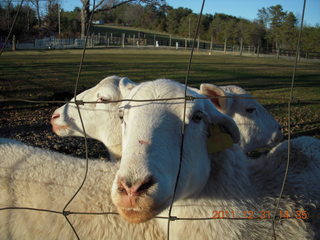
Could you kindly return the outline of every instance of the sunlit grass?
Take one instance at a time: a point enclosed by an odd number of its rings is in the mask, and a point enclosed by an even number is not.
[[[202,83],[211,83],[219,85],[237,84],[252,92],[254,96],[270,98],[274,97],[283,99],[264,99],[260,100],[277,118],[281,123],[286,124],[287,105],[292,77],[293,61],[271,58],[243,57],[218,53],[209,56],[207,52],[195,52],[191,71],[189,84],[194,87],[198,87]],[[41,51],[27,51],[5,52],[0,59],[0,98],[14,98],[43,99],[50,100],[58,92],[73,92],[82,50],[43,50]],[[185,78],[189,55],[189,51],[182,50],[144,49],[87,49],[79,86],[80,90],[93,86],[103,78],[110,75],[126,76],[137,82],[162,78],[168,78],[183,82]],[[293,118],[297,118],[297,122],[302,121],[311,123],[307,127],[296,129],[305,132],[312,131],[310,135],[320,136],[320,66],[319,62],[300,62],[297,69],[294,92]]]

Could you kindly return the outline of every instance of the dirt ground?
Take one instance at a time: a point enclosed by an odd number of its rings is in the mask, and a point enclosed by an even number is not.
[[[67,137],[63,138],[56,135],[51,131],[50,118],[57,106],[51,106],[49,107],[34,107],[31,109],[8,109],[0,111],[0,136],[3,138],[9,138],[21,141],[29,145],[52,150],[81,158],[85,158],[85,149],[84,138],[76,137]],[[104,160],[108,160],[108,153],[102,143],[92,139],[88,139],[88,148],[89,158],[92,158]]]

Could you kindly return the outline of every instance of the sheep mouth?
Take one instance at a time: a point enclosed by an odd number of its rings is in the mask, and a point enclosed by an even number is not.
[[[157,204],[153,203],[151,204],[147,204],[145,203],[140,206],[131,208],[122,207],[118,206],[117,208],[120,215],[126,220],[131,223],[141,223],[150,220],[167,208],[169,203],[170,202],[166,201],[161,204]]]
[[[144,210],[133,208],[118,208],[119,214],[126,220],[131,223],[140,223],[145,222],[153,218],[156,214],[157,213],[151,210]]]
[[[67,134],[67,129],[68,131],[69,127],[68,125],[64,125],[60,126],[53,123],[51,123],[52,127],[52,131],[57,135],[59,136],[63,136]]]

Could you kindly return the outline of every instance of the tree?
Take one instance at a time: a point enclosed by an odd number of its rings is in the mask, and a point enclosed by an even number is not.
[[[76,7],[74,10],[69,12],[61,11],[61,32],[63,37],[73,37],[78,36],[78,35],[80,32],[80,21],[79,17],[80,15],[81,9]]]
[[[226,53],[227,43],[229,42],[233,44],[235,44],[238,40],[238,33],[237,24],[239,21],[239,19],[233,16],[228,15],[224,14],[215,14],[209,28],[212,35],[214,41],[219,43],[223,43],[224,45],[224,50]]]
[[[252,21],[248,27],[248,38],[246,41],[247,44],[255,46],[257,49],[262,46],[262,44],[266,34],[266,30],[262,22],[258,21],[254,21],[253,23]]]
[[[306,51],[309,52],[320,52],[320,46],[319,42],[320,36],[320,26],[318,25],[314,27],[308,26],[304,27],[303,32],[302,38],[301,49]]]
[[[179,26],[175,26],[176,28],[175,33],[177,33],[182,36],[186,37],[191,38],[193,37],[195,32],[198,18],[198,15],[193,13],[190,14],[186,16],[183,16],[180,20],[180,24]],[[201,35],[201,30],[199,32]]]
[[[39,26],[40,29],[42,27],[42,23],[40,6],[40,0],[29,0],[30,4],[31,2],[33,6],[34,5],[36,13]]]
[[[178,34],[180,31],[181,23],[182,25],[182,19],[183,19],[193,13],[191,9],[179,7],[180,8],[175,9],[171,7],[169,9],[168,7],[167,22],[167,31],[170,33],[174,34]],[[184,23],[185,21],[185,20],[183,21]],[[187,20],[188,22],[190,21],[188,20]]]
[[[126,4],[130,3],[134,3],[141,4],[139,3],[148,4],[146,3],[152,4],[150,3],[156,4],[160,4],[164,2],[164,0],[97,0],[94,11],[95,12],[110,11],[108,10],[114,9]],[[81,37],[84,37],[87,31],[87,29],[89,25],[89,17],[91,13],[90,8],[90,0],[80,0],[82,4],[81,13]]]
[[[285,46],[283,47],[293,48],[296,37],[296,26],[297,20],[294,14],[291,12],[284,11],[281,5],[277,5],[267,8],[263,8],[258,11],[258,17],[260,22],[263,23],[267,31],[266,37],[272,44],[276,48],[279,54],[280,47]]]
[[[282,6],[280,5],[276,5],[268,8],[270,21],[270,28],[271,32],[270,36],[273,41],[275,42],[275,46],[278,50],[279,51],[281,43],[282,33],[282,25],[284,21],[286,14],[286,12],[284,12]]]
[[[16,40],[21,40],[32,34],[31,29],[36,25],[37,21],[34,10],[29,7],[30,6],[25,5],[21,7],[20,13],[18,16],[12,32],[12,36],[15,35]],[[6,36],[9,32],[10,27],[11,29],[12,22],[18,10],[18,6],[14,6],[10,2],[10,5],[6,5],[6,8],[3,8],[1,4],[0,7],[0,35],[2,36]]]
[[[50,35],[53,33],[58,32],[58,12],[60,9],[59,5],[58,0],[47,0],[47,6],[46,15],[44,19],[44,21],[46,29],[50,34]]]
[[[222,43],[222,37],[221,39],[222,34],[220,33],[222,33],[223,21],[224,21],[222,17],[217,14],[216,14],[213,19],[211,23],[209,28],[210,34],[213,38],[213,42],[214,41],[217,43]]]
[[[289,12],[285,17],[283,23],[281,27],[282,33],[281,39],[286,48],[290,48],[288,49],[294,50],[296,45],[297,33],[296,25],[298,21],[294,14],[291,12]]]
[[[269,23],[269,14],[267,9],[263,7],[264,8],[259,9],[257,14],[258,16],[259,22],[264,25],[265,28],[267,28]]]
[[[1,23],[5,23],[7,29],[9,30],[10,26],[11,18],[11,13],[13,9],[13,0],[4,0],[2,4],[1,2],[1,7],[3,7],[3,9],[7,9],[3,12],[5,12],[5,18],[1,20],[4,21]]]
[[[141,5],[135,4],[129,4],[125,7],[121,7],[116,10],[117,11],[122,8],[124,8],[123,12],[121,15],[122,20],[125,24],[130,26],[139,27],[141,23],[140,22],[141,18],[143,17],[144,11],[143,7]],[[119,14],[118,12],[114,14],[116,14],[118,18],[119,16]],[[114,12],[116,12],[115,11],[111,11]]]

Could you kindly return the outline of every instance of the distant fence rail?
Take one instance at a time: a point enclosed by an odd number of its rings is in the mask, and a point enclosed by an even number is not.
[[[87,48],[136,48],[143,47],[166,48],[185,50],[192,48],[192,40],[188,38],[181,38],[171,37],[171,35],[143,34],[107,33],[105,34],[95,34],[88,37]],[[245,54],[257,55],[261,54],[265,54],[289,57],[293,57],[297,54],[295,50],[266,48],[260,48],[253,46],[243,45],[242,47],[239,45],[232,45],[216,44],[212,42],[204,41],[197,39],[195,48],[198,50],[215,51],[222,51],[226,53]],[[48,37],[41,39],[37,39],[27,42],[22,43],[18,42],[15,44],[14,48],[18,50],[47,49],[83,49],[86,40],[80,38],[64,39],[53,37]],[[300,51],[299,57],[309,59],[320,59],[320,52]],[[6,45],[6,50],[13,49],[12,43]],[[4,44],[0,41],[0,47]]]

